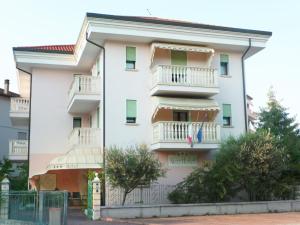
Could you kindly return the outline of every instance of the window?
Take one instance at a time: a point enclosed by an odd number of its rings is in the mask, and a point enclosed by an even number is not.
[[[228,55],[224,54],[221,54],[220,57],[220,74],[223,75],[228,75],[228,71],[229,59]]]
[[[187,64],[187,53],[184,51],[179,51],[171,50],[171,65],[177,65],[186,66]]]
[[[80,128],[81,126],[81,118],[79,117],[74,117],[73,120],[73,128]]]
[[[100,126],[100,110],[98,106],[97,108],[97,128],[101,127]]]
[[[182,111],[174,111],[173,114],[173,120],[176,121],[183,121],[187,122],[188,120],[188,112]]]
[[[230,126],[232,125],[232,121],[231,106],[230,104],[223,104],[223,126]]]
[[[19,140],[27,140],[27,133],[25,132],[19,132],[17,133],[18,139]]]
[[[128,47],[127,45],[126,50],[126,69],[135,69],[136,67],[136,48],[134,47]]]
[[[136,104],[136,100],[126,100],[126,122],[129,123],[136,123],[137,108]]]
[[[100,61],[99,63],[100,58],[97,58],[96,63],[96,76],[99,76],[100,74]]]

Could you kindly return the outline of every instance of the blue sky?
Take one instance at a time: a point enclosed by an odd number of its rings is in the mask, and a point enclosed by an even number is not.
[[[295,0],[274,0],[270,1],[254,0],[249,1],[233,0],[187,0],[183,1],[175,0],[170,1],[154,0],[149,1],[135,0],[124,1],[120,0],[37,0],[13,0],[7,1],[1,0],[0,15],[0,30],[1,34],[0,49],[0,87],[3,87],[3,79],[10,78],[12,85],[12,89],[17,92],[17,82],[15,72],[15,67],[11,47],[16,46],[23,46],[53,44],[70,44],[75,43],[85,14],[87,12],[127,15],[148,16],[147,8],[153,16],[186,20],[202,23],[272,31],[273,35],[268,44],[266,49],[246,61],[247,92],[254,97],[254,102],[257,107],[265,105],[267,89],[273,85],[278,97],[285,106],[289,108],[292,114],[300,114],[300,102],[298,98],[300,86],[300,61],[299,57],[300,49],[300,28],[299,24],[300,18],[300,2]]]

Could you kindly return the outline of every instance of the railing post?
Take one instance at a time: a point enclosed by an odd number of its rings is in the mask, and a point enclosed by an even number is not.
[[[1,182],[1,186],[0,205],[1,205],[0,210],[0,218],[3,219],[8,219],[9,217],[9,197],[10,183],[8,179],[8,178],[5,177]]]

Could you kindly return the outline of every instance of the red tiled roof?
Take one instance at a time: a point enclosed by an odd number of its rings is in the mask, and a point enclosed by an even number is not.
[[[54,45],[36,46],[16,47],[13,48],[14,51],[23,51],[40,52],[51,53],[68,54],[72,54],[74,53],[75,45],[71,44],[73,45]]]

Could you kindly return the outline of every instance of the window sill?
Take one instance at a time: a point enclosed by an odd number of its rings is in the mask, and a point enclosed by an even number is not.
[[[130,126],[139,126],[139,124],[137,123],[125,123],[125,125]]]
[[[220,77],[225,78],[232,78],[232,76],[230,75],[220,75]]]
[[[125,68],[125,71],[132,72],[138,72],[138,69],[129,69]]]
[[[222,125],[222,128],[234,128],[234,126],[230,125]]]

